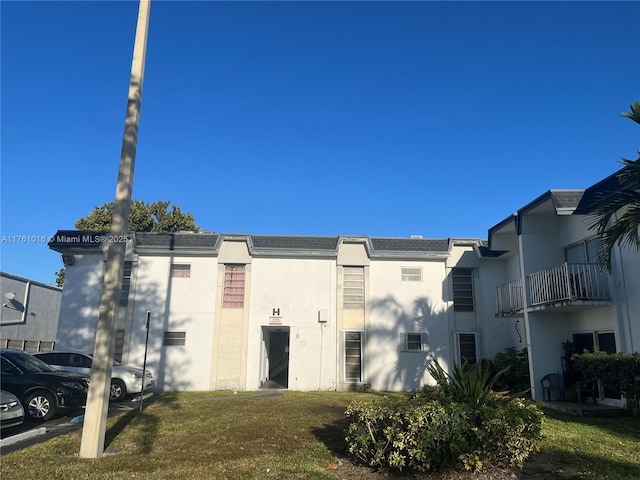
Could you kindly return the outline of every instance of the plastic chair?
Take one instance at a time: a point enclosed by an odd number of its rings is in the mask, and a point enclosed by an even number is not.
[[[557,390],[559,400],[564,402],[564,386],[563,375],[555,373],[545,375],[541,380],[541,383],[543,395],[543,399],[546,400],[551,401],[552,397],[552,392]]]

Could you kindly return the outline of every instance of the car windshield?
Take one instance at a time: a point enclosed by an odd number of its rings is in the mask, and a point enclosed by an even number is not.
[[[15,353],[13,356],[19,364],[19,366],[28,372],[32,373],[53,372],[57,372],[57,370],[41,360],[27,353]]]

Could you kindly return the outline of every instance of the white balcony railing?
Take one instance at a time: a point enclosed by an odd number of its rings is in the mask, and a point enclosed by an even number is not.
[[[602,266],[594,264],[570,264],[566,263],[559,266],[529,275],[530,302],[532,306],[567,300],[581,300],[588,301],[609,300],[610,296],[607,275]]]
[[[497,287],[496,292],[496,310],[499,315],[511,314],[519,312],[523,309],[523,300],[524,296],[523,293],[522,280],[518,279],[504,284]]]
[[[605,301],[610,300],[609,284],[606,272],[600,265],[592,264],[572,264],[564,263],[559,266],[529,275],[528,279],[530,306],[543,305],[566,301]],[[524,308],[523,282],[519,279],[496,287],[496,311],[498,315],[505,316],[511,314],[521,313]]]

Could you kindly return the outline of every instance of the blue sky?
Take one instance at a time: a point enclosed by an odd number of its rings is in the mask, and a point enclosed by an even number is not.
[[[618,170],[620,157],[633,158],[640,144],[637,126],[619,114],[640,98],[640,2],[180,2],[156,1],[152,3],[133,197],[146,201],[169,200],[194,215],[199,226],[216,232],[265,234],[407,236],[417,233],[427,238],[486,237],[489,228],[549,189],[585,188]],[[52,284],[61,259],[42,242],[15,242],[14,236],[48,237],[114,197],[138,4],[134,2],[1,2],[1,271]]]

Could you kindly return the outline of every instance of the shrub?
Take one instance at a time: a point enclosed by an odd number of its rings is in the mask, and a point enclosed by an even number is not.
[[[530,382],[528,356],[526,348],[519,350],[514,347],[510,347],[501,352],[497,353],[492,361],[489,361],[492,374],[508,368],[500,377],[495,385],[498,389],[514,392],[522,392],[530,389]]]
[[[538,442],[541,438],[542,412],[536,405],[518,398],[499,402],[493,396],[479,408],[443,397],[439,400],[430,399],[423,395],[417,395],[407,400],[372,400],[351,403],[346,412],[349,423],[346,433],[349,452],[361,461],[377,469],[432,471],[454,468],[463,468],[469,470],[480,470],[487,464],[498,466],[521,466],[530,453],[537,449]]]
[[[445,372],[436,359],[429,366],[429,372],[443,392],[444,395],[458,402],[465,403],[473,408],[477,408],[485,404],[494,395],[492,389],[502,374],[510,368],[508,367],[494,374],[486,367],[479,363],[469,366],[466,362],[461,366],[454,364],[452,373]]]
[[[637,411],[640,406],[640,353],[622,353],[608,354],[605,352],[596,352],[594,353],[585,353],[578,355],[573,355],[572,360],[576,370],[585,378],[597,378],[607,387],[615,390],[619,390],[627,399],[629,407]]]

